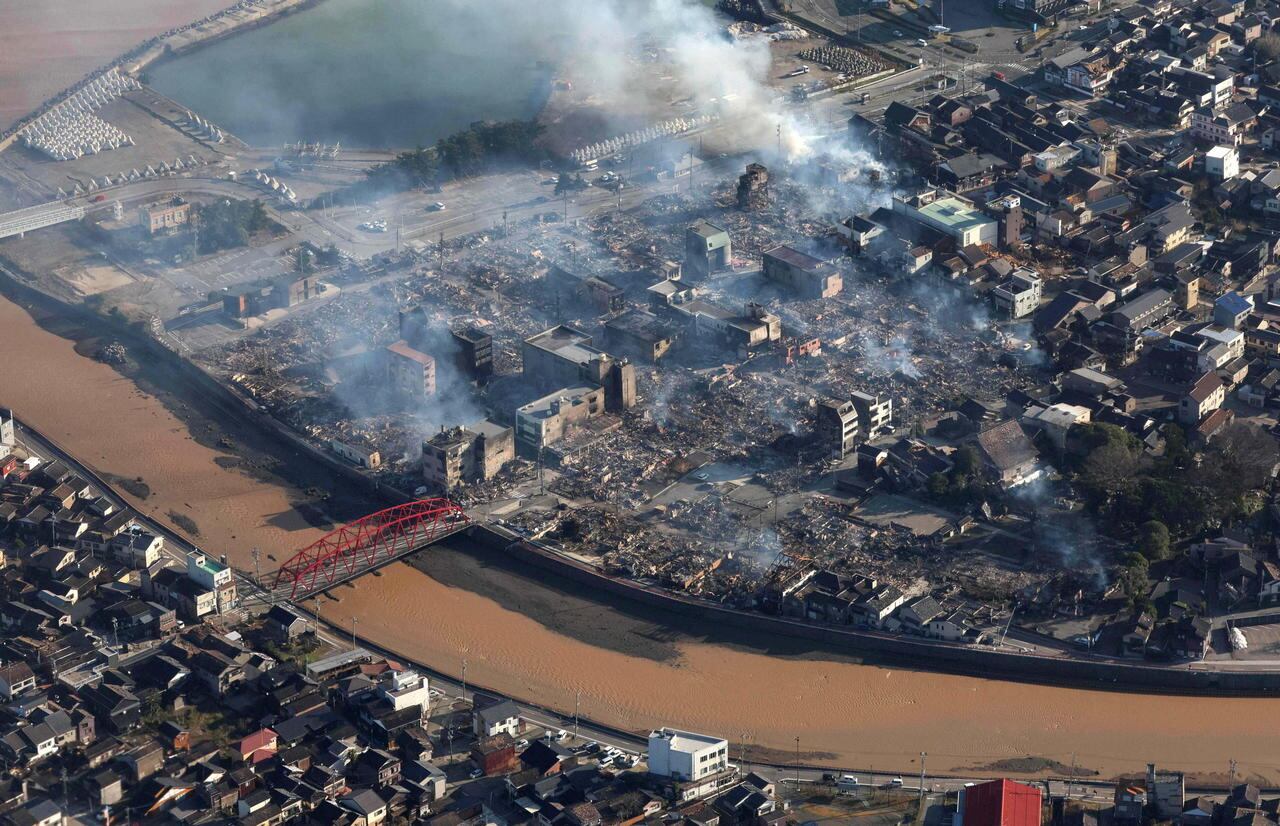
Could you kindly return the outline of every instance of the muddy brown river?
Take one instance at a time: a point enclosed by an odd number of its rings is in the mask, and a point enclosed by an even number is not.
[[[465,657],[468,681],[570,711],[581,689],[583,715],[638,731],[665,724],[720,734],[735,742],[792,753],[797,735],[808,757],[850,767],[910,771],[923,750],[931,771],[956,770],[1029,755],[1071,762],[1108,776],[1142,769],[1148,761],[1225,781],[1229,759],[1237,759],[1241,773],[1274,782],[1280,775],[1273,737],[1280,724],[1280,701],[1139,695],[1053,688],[866,665],[807,649],[792,640],[724,635],[715,630],[667,624],[663,617],[609,606],[473,548],[432,551],[414,567],[401,563],[335,592],[338,602],[324,602],[324,618],[348,628],[354,614],[361,635],[456,676]],[[254,455],[251,440],[194,415],[200,399],[152,392],[144,374],[138,381],[82,355],[96,346],[81,331],[46,318],[39,324],[27,311],[0,297],[0,399],[101,472],[144,481],[150,492],[136,504],[161,518],[178,513],[193,521],[199,545],[247,567],[254,545],[278,560],[322,534],[324,513],[336,520],[362,506],[359,501],[311,503],[301,489],[272,474],[270,458]],[[219,447],[219,433],[235,447]]]

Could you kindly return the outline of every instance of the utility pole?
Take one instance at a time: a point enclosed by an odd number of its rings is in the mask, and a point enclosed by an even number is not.
[[[580,739],[579,733],[580,729],[580,711],[581,689],[577,689],[575,695],[574,728],[574,736],[575,740]]]
[[[923,801],[925,786],[927,752],[922,751],[920,754],[921,761],[920,782],[918,798],[918,806],[922,805]]]
[[[795,777],[796,790],[798,791],[800,784],[800,736],[794,737],[796,750]]]
[[[118,623],[119,621],[117,617],[112,617],[113,643],[116,648],[119,648]]]
[[[567,223],[568,205],[568,189],[566,188],[563,194],[563,219],[565,223]]]
[[[251,555],[254,565],[254,577],[255,583],[260,588],[262,587],[262,583],[260,573],[260,549],[254,546],[251,550]]]
[[[461,698],[464,702],[466,699],[466,675],[468,662],[465,656],[462,660],[461,689]]]
[[[439,263],[438,268],[443,275],[445,249],[444,244],[444,233],[442,229],[439,234],[438,251],[438,257]]]
[[[1071,773],[1068,779],[1067,795],[1068,799],[1071,797],[1073,789],[1074,781],[1076,774],[1076,755],[1073,751],[1072,756]]]
[[[357,632],[356,630],[358,621],[358,617],[352,615],[352,651],[356,650],[357,646]]]
[[[781,122],[776,125],[777,145],[777,153],[779,161],[781,163],[782,155]]]

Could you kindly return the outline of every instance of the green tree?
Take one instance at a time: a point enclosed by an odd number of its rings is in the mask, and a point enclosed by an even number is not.
[[[1146,558],[1135,552],[1131,552],[1124,557],[1122,567],[1119,572],[1118,579],[1122,592],[1129,598],[1131,604],[1138,605],[1145,601],[1148,593],[1149,585],[1149,564]]]
[[[1178,425],[1174,423],[1168,423],[1162,429],[1162,434],[1165,440],[1165,459],[1175,467],[1184,467],[1191,457],[1187,442],[1185,431]]]
[[[1158,561],[1168,557],[1170,549],[1170,535],[1168,527],[1162,522],[1155,520],[1149,520],[1140,527],[1137,545],[1139,553],[1148,561]]]

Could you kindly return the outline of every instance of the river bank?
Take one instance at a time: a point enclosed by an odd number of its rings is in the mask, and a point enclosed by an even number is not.
[[[1243,771],[1268,779],[1280,777],[1270,753],[1269,730],[1280,721],[1280,704],[1270,700],[1148,696],[1049,688],[864,665],[785,638],[692,628],[666,615],[643,616],[541,578],[491,553],[471,547],[423,555],[418,568],[400,563],[335,592],[338,601],[321,600],[322,617],[342,627],[358,616],[360,634],[457,676],[466,658],[470,680],[564,710],[581,689],[584,714],[636,732],[661,723],[713,731],[763,747],[792,748],[795,735],[817,760],[908,770],[918,751],[926,749],[936,770],[962,769],[1029,754],[1071,761],[1108,775],[1140,769],[1151,758],[1210,779],[1236,757]],[[327,502],[308,495],[307,457],[283,455],[218,410],[198,410],[204,401],[181,383],[159,392],[164,378],[135,365],[126,376],[87,357],[96,348],[95,329],[0,299],[7,359],[0,360],[0,399],[96,468],[119,478],[143,478],[148,491],[134,503],[151,514],[186,513],[199,530],[192,540],[248,569],[251,547],[261,547],[266,568],[322,534],[328,521],[351,518],[366,502],[341,491]]]

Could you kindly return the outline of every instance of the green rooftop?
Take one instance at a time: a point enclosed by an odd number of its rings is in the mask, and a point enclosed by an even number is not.
[[[947,197],[935,201],[919,209],[920,213],[941,225],[960,230],[966,229],[988,223],[991,219],[964,202],[954,197]]]

